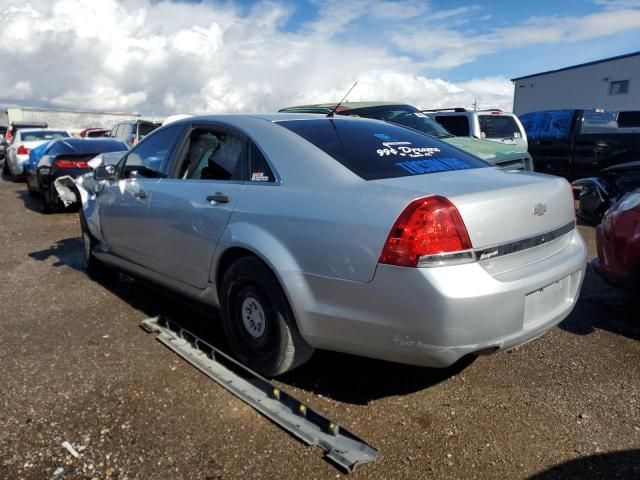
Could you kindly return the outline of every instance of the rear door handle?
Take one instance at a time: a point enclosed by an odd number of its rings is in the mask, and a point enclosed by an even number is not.
[[[214,195],[210,195],[206,197],[207,201],[211,203],[228,203],[229,201],[229,197],[220,192],[216,192]]]

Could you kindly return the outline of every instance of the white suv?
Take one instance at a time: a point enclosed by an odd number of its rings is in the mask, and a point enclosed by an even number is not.
[[[463,108],[450,108],[444,109],[422,110],[433,118],[447,130],[455,136],[467,136],[520,146],[525,152],[528,148],[527,138],[524,128],[515,114],[495,109],[491,110],[467,110]]]

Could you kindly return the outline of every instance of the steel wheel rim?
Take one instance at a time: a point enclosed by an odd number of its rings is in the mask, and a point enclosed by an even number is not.
[[[263,336],[266,330],[266,314],[264,309],[259,300],[253,296],[248,296],[243,301],[241,307],[241,312],[242,320],[245,330],[254,338],[259,338]]]

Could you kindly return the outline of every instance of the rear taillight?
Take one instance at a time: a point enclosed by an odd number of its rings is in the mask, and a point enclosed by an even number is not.
[[[402,266],[416,267],[421,266],[440,266],[474,261],[475,257],[469,236],[463,221],[456,207],[446,198],[439,196],[431,196],[412,201],[398,217],[390,232],[379,259],[380,263]]]
[[[13,133],[11,128],[8,128],[5,135],[5,140],[8,142],[12,139]]]
[[[136,143],[136,137],[137,136],[133,135],[130,137],[130,141],[131,145],[135,145]]]
[[[17,149],[17,154],[20,155],[24,155],[29,154],[30,151],[31,150],[23,145],[19,145]]]
[[[68,159],[57,159],[55,162],[55,166],[62,169],[79,168],[89,168],[87,161],[74,160]]]

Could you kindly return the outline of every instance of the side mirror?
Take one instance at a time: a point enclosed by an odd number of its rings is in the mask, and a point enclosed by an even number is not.
[[[114,165],[109,164],[105,165],[104,164],[97,167],[94,173],[95,180],[100,181],[106,180],[107,181],[112,181],[116,179],[116,169]]]

